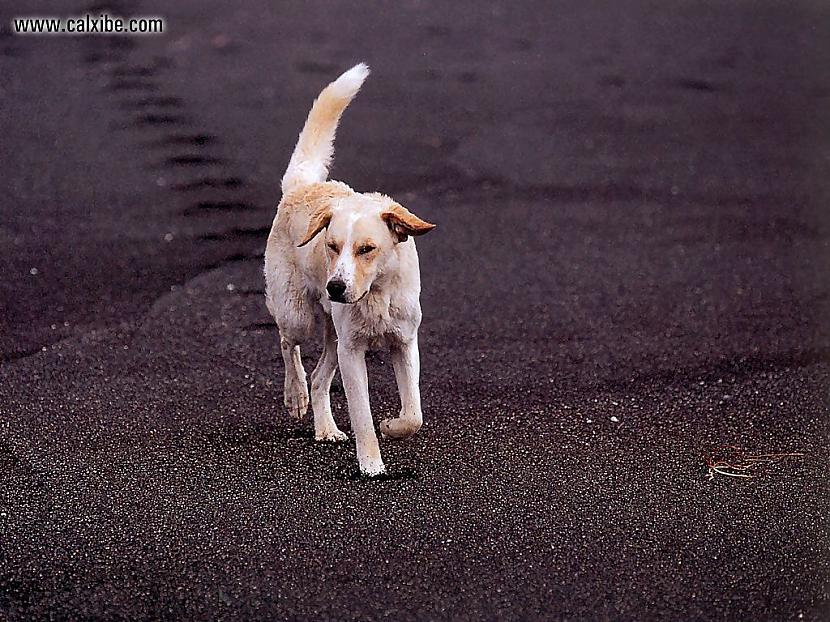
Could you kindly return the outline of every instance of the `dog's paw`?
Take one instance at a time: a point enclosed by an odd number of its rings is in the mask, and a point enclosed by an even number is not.
[[[383,437],[399,440],[405,439],[415,434],[420,429],[422,422],[421,418],[411,417],[395,417],[397,418],[386,419],[380,422],[380,430]]]
[[[375,477],[386,473],[386,469],[384,464],[380,457],[370,459],[359,459],[359,466],[362,474],[369,477]]]
[[[347,441],[349,437],[343,432],[336,427],[334,428],[315,432],[315,441],[337,443]]]
[[[308,409],[309,403],[309,396],[307,390],[299,389],[286,389],[284,396],[284,403],[290,417],[300,420],[304,417]]]

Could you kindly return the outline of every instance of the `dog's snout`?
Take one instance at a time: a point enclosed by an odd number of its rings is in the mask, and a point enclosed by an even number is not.
[[[330,298],[335,301],[341,300],[344,293],[346,289],[346,284],[341,280],[333,279],[328,282],[326,288]]]

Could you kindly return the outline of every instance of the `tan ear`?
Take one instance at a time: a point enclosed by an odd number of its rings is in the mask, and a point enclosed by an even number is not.
[[[322,230],[328,226],[332,218],[332,210],[330,205],[326,202],[313,212],[310,219],[308,229],[302,240],[297,247],[302,247],[308,243]]]
[[[396,237],[399,242],[405,241],[409,235],[416,236],[426,234],[437,226],[427,222],[419,218],[398,204],[393,204],[389,209],[381,214],[381,217]]]

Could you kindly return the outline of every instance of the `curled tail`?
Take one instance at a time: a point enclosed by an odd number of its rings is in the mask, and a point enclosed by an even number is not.
[[[359,90],[369,72],[368,65],[360,63],[347,71],[334,81],[325,87],[313,104],[282,180],[282,189],[284,194],[301,186],[326,180],[333,153],[333,143],[337,126],[342,113]]]

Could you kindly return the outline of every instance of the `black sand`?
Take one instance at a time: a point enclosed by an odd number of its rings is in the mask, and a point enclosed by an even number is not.
[[[828,380],[830,36],[824,3],[546,3],[294,3],[155,0],[112,7],[115,14],[161,14],[169,33],[146,38],[26,38],[0,34],[0,619],[319,619],[828,620]],[[427,424],[413,441],[381,445],[394,477],[378,483],[357,478],[352,446],[319,446],[283,413],[277,334],[264,307],[260,257],[279,196],[279,179],[312,99],[327,81],[362,59],[374,72],[343,121],[334,176],[362,190],[383,190],[440,227],[419,242],[423,273],[422,384]],[[801,452],[749,479],[707,475],[705,456],[721,444],[758,452]],[[382,353],[371,358],[374,414],[384,418],[398,408],[391,367]],[[21,2],[1,10],[4,25],[12,14],[73,14],[90,8],[54,2]],[[348,428],[343,394],[336,393],[335,417]]]

